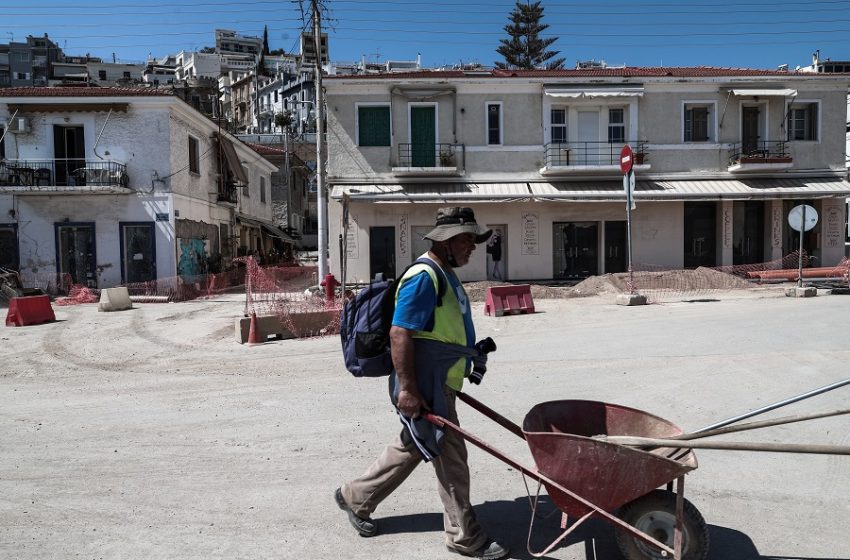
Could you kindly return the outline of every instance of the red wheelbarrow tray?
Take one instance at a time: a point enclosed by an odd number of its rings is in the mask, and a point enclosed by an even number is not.
[[[697,459],[692,451],[684,449],[662,448],[642,450],[592,438],[597,435],[666,438],[682,434],[682,430],[670,422],[649,413],[619,405],[595,401],[571,400],[560,400],[541,403],[533,407],[525,417],[522,429],[539,473],[604,510],[611,511],[664,485],[697,468]],[[548,484],[544,478],[543,483],[554,504],[562,511],[572,517],[580,517],[591,511],[588,507],[575,500],[556,486]]]
[[[578,520],[558,536],[543,552],[532,552],[531,539],[537,502],[535,498],[529,530],[528,551],[535,557],[541,557],[550,551],[588,518],[601,517],[621,530],[659,549],[677,560],[681,559],[681,539],[676,537],[676,548],[669,547],[618,518],[613,511],[659,487],[676,481],[677,511],[677,532],[681,531],[684,474],[697,468],[696,455],[689,449],[661,447],[642,450],[594,438],[598,435],[665,438],[682,434],[682,430],[670,422],[646,412],[619,405],[596,401],[562,400],[539,403],[527,413],[522,428],[465,393],[459,391],[458,398],[527,442],[537,469],[530,469],[469,432],[441,417],[428,413],[425,417],[437,426],[453,431],[471,443],[542,484],[553,502],[564,514]]]

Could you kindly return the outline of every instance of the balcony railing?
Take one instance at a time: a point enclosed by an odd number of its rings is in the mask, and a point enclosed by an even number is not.
[[[734,144],[730,156],[730,165],[752,163],[791,163],[791,156],[787,149],[787,141],[758,141],[757,142],[739,143]]]
[[[598,141],[594,142],[585,142],[549,143],[544,146],[546,168],[560,167],[595,166],[620,166],[620,153],[626,143],[615,143]],[[648,160],[647,141],[629,142],[634,153],[634,165],[642,165]]]
[[[79,187],[86,186],[110,186],[127,188],[129,184],[129,178],[126,171],[126,164],[110,161],[90,161],[79,159],[54,159],[52,160],[8,160],[0,161],[0,186],[46,187],[59,186]]]
[[[399,166],[403,168],[417,167],[426,168],[463,168],[465,164],[465,145],[461,144],[442,143],[432,144],[410,143],[398,144]]]
[[[234,184],[228,182],[217,194],[217,202],[220,202],[232,204],[237,204],[238,201],[237,188]]]

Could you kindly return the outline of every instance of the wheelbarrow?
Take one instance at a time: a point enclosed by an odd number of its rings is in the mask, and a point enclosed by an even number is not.
[[[626,560],[673,558],[677,560],[703,560],[707,557],[709,541],[707,525],[696,507],[684,497],[684,476],[699,466],[692,447],[739,450],[850,455],[850,448],[835,446],[737,443],[731,442],[710,443],[694,440],[715,435],[849,413],[850,409],[733,426],[729,424],[850,383],[846,380],[688,434],[669,421],[644,411],[610,403],[582,400],[562,400],[540,403],[526,413],[522,428],[465,393],[458,393],[459,399],[527,442],[537,468],[527,467],[445,418],[427,413],[426,418],[437,426],[454,433],[539,483],[537,494],[533,499],[527,544],[528,551],[534,558],[546,555],[590,518],[602,519],[617,528],[617,544]],[[545,488],[552,502],[562,513],[561,534],[541,551],[532,550],[532,539],[541,485]]]

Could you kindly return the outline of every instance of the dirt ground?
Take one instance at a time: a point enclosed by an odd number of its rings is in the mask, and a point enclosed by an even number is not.
[[[380,560],[450,558],[443,545],[442,517],[431,468],[422,466],[376,511],[381,533],[372,539],[358,538],[332,500],[333,489],[361,473],[400,428],[386,397],[385,379],[354,379],[343,370],[338,337],[275,341],[252,347],[236,344],[233,323],[245,304],[236,296],[175,304],[138,304],[128,312],[98,313],[96,304],[56,307],[57,323],[0,330],[0,559],[325,559]],[[518,424],[532,405],[556,398],[603,400],[649,411],[690,430],[847,378],[849,297],[825,295],[807,300],[786,298],[778,287],[700,293],[700,298],[668,291],[664,303],[632,308],[613,305],[615,279],[597,280],[596,297],[547,298],[536,292],[536,314],[486,318],[479,302],[473,310],[479,337],[492,336],[499,346],[482,384],[467,391]],[[699,450],[699,468],[687,477],[686,496],[706,518],[711,539],[710,560],[799,559],[849,559],[850,457]],[[473,499],[479,518],[491,534],[511,546],[513,558],[525,559],[529,509],[524,479],[513,469],[475,448],[469,449]],[[733,440],[850,445],[846,416],[739,434]],[[594,521],[548,555],[561,560],[619,560],[610,526]],[[531,468],[534,462],[525,443],[462,404],[458,406],[463,426]],[[843,408],[850,402],[849,386],[769,414],[773,417]],[[557,513],[535,521],[534,546],[539,549],[559,533]]]

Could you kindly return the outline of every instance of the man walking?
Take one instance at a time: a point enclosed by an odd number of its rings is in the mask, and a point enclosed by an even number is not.
[[[430,457],[427,450],[420,451],[407,426],[417,421],[425,409],[442,410],[449,421],[458,423],[454,400],[472,366],[469,358],[440,355],[439,344],[435,346],[433,341],[474,348],[475,335],[468,298],[453,269],[468,264],[476,245],[485,242],[493,232],[477,225],[472,208],[451,207],[438,210],[435,228],[424,237],[432,242],[431,248],[423,257],[434,261],[439,271],[423,263],[412,266],[400,280],[390,335],[392,360],[395,370],[390,379],[391,392],[405,428],[397,439],[391,443],[361,477],[345,484],[335,492],[336,503],[348,514],[349,521],[361,536],[368,537],[376,535],[379,527],[370,515],[413,471],[426,454],[432,461],[437,478],[439,494],[444,507],[444,525],[448,551],[465,556],[494,560],[506,557],[509,551],[487,535],[476,519],[469,497],[470,480],[465,442],[459,435],[451,432],[440,434],[438,456]],[[440,294],[440,283],[446,284],[445,294]]]

